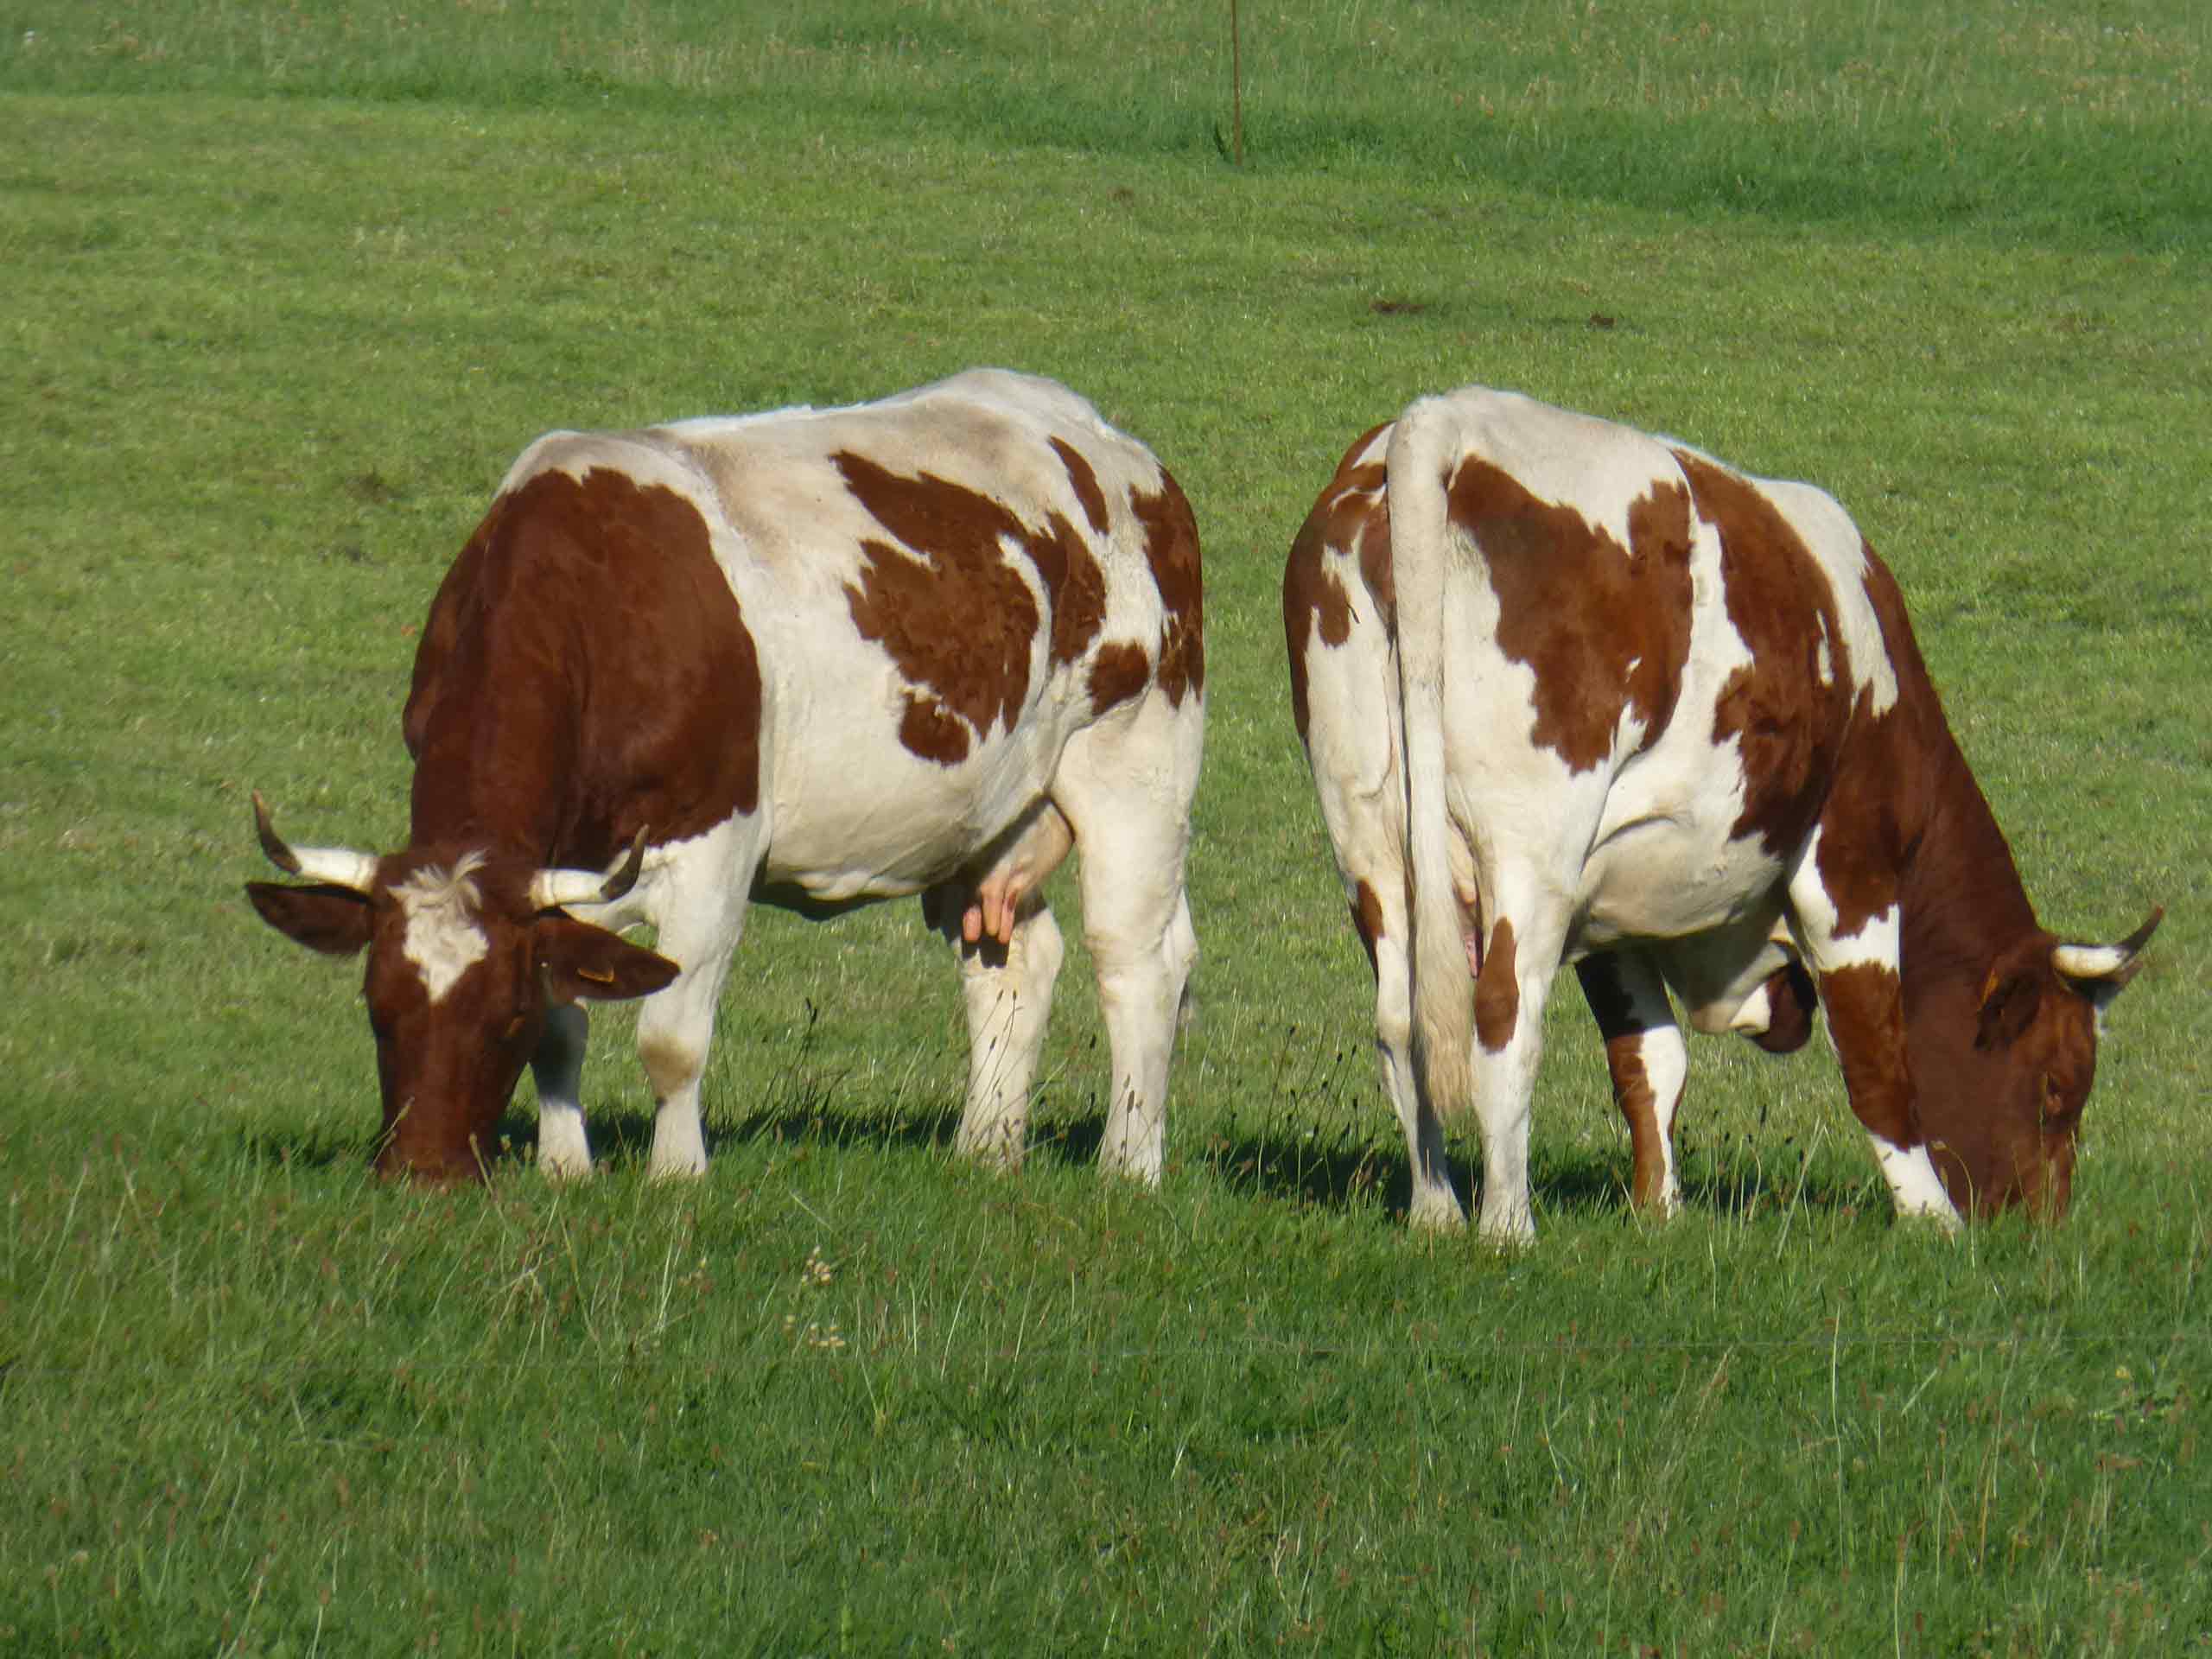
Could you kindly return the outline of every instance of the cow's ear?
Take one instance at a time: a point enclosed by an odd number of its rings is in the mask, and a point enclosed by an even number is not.
[[[2018,1039],[2033,1022],[2041,998],[2045,978],[2032,972],[1993,970],[1986,985],[1979,1010],[1975,1047],[1984,1050],[2003,1047]]]
[[[338,956],[352,955],[365,946],[370,938],[371,906],[367,896],[349,887],[326,884],[300,886],[250,881],[245,889],[255,909],[265,922],[297,943],[319,952]]]
[[[556,912],[539,916],[532,925],[538,962],[552,1001],[564,1005],[582,999],[607,1001],[641,997],[663,988],[682,971],[677,963],[622,939],[619,935]]]

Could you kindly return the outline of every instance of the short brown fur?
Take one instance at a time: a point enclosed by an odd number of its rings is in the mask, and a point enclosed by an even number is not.
[[[1324,563],[1328,549],[1358,550],[1362,576],[1388,629],[1395,626],[1395,593],[1392,583],[1385,467],[1381,461],[1354,462],[1388,423],[1382,423],[1364,433],[1344,454],[1331,482],[1320,492],[1295,538],[1286,565],[1281,597],[1294,721],[1301,743],[1306,739],[1310,714],[1307,650],[1317,628],[1325,645],[1339,646],[1350,637],[1351,602],[1342,582]]]
[[[1717,701],[1713,733],[1716,744],[1735,739],[1746,780],[1745,804],[1732,833],[1738,839],[1756,835],[1768,852],[1780,858],[1793,851],[1817,815],[1835,769],[1852,705],[1851,674],[1827,575],[1770,502],[1742,477],[1687,451],[1676,450],[1674,457],[1689,480],[1698,514],[1717,530],[1720,543],[1723,590],[1728,618],[1752,658],[1732,676]],[[1817,658],[1823,639],[1831,655],[1824,681]]]
[[[419,847],[497,846],[542,864],[602,868],[643,828],[666,840],[687,837],[759,806],[762,683],[757,649],[696,508],[671,491],[599,468],[578,480],[561,473],[540,474],[495,503],[439,588],[418,647],[402,732],[417,765],[412,785],[411,844]]]
[[[1519,1012],[1516,934],[1510,919],[1501,918],[1491,931],[1475,986],[1476,1035],[1485,1049],[1494,1052],[1502,1052],[1512,1039]]]
[[[1157,682],[1172,705],[1179,707],[1185,695],[1203,695],[1205,674],[1204,607],[1197,528],[1189,504],[1173,477],[1162,470],[1162,487],[1158,493],[1132,493],[1132,508],[1144,528],[1147,559],[1165,613],[1157,658]]]
[[[1535,671],[1535,716],[1532,741],[1558,753],[1572,772],[1594,769],[1611,753],[1624,713],[1635,712],[1648,745],[1671,717],[1688,647],[1691,599],[1688,494],[1680,486],[1658,483],[1630,509],[1630,546],[1625,548],[1571,506],[1541,502],[1497,466],[1470,457],[1447,483],[1451,522],[1478,544],[1500,609],[1496,640],[1504,654]]]
[[[1048,441],[1068,472],[1071,486],[1093,531],[1103,536],[1109,524],[1106,499],[1090,462],[1080,452],[1056,435]]]
[[[1022,550],[1036,570],[1052,612],[1050,656],[1057,664],[1075,661],[1096,635],[1103,617],[1103,578],[1083,538],[1056,512],[1042,531],[1033,531],[996,500],[929,473],[904,477],[856,453],[842,450],[832,458],[855,498],[898,541],[863,540],[866,563],[858,586],[847,588],[851,613],[861,636],[881,644],[912,687],[900,728],[901,742],[922,758],[951,765],[966,757],[972,741],[1001,726],[1011,733],[1029,690],[1032,652],[1040,619],[1029,588],[1002,551],[1009,543]]]
[[[1094,712],[1100,714],[1141,694],[1150,682],[1152,664],[1141,644],[1113,641],[1101,646],[1092,664],[1088,682],[1088,693]]]
[[[1370,884],[1363,877],[1357,882],[1354,899],[1351,908],[1353,925],[1369,961],[1371,971],[1377,970],[1377,943],[1383,936],[1383,917],[1379,897]]]

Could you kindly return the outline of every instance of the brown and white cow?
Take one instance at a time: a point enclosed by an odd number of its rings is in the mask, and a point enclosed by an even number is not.
[[[1175,1019],[1196,947],[1183,882],[1189,811],[1201,760],[1204,668],[1199,547],[1185,498],[1154,456],[1058,384],[1001,371],[976,371],[872,404],[698,420],[619,434],[550,433],[525,450],[440,588],[423,632],[403,728],[415,762],[409,844],[384,856],[283,843],[255,798],[263,847],[307,885],[251,884],[259,914],[293,939],[327,953],[368,952],[365,984],[385,1108],[379,1169],[444,1179],[474,1173],[525,1063],[539,1090],[539,1162],[563,1175],[590,1168],[579,1089],[590,1001],[644,996],[637,1046],[658,1104],[650,1167],[658,1175],[704,1169],[698,1094],[721,992],[752,901],[817,914],[916,893],[959,956],[971,1046],[962,1151],[1017,1160],[1063,943],[1039,885],[1073,847],[1114,1072],[1102,1166],[1157,1181]],[[655,951],[621,940],[613,930],[645,921],[658,930]]]
[[[1670,1134],[1688,1061],[1669,989],[1701,1031],[1739,1030],[1783,1049],[1805,1039],[1817,989],[1851,1099],[1901,1213],[1942,1220],[2018,1204],[2055,1218],[2069,1204],[2077,1124],[2093,1077],[2099,1013],[2130,977],[2158,915],[2118,946],[2064,944],[2037,925],[2005,842],[1946,724],[1892,577],[1833,499],[1808,485],[1751,479],[1688,447],[1503,392],[1475,388],[1421,401],[1351,446],[1290,552],[1283,592],[1294,707],[1357,926],[1377,972],[1377,1039],[1386,1084],[1408,1138],[1415,1224],[1461,1226],[1440,1128],[1471,1109],[1483,1141],[1482,1231],[1501,1240],[1533,1235],[1526,1156],[1544,1006],[1557,966],[1573,961],[1605,1036],[1615,1092],[1633,1139],[1637,1201],[1670,1212],[1678,1199]]]

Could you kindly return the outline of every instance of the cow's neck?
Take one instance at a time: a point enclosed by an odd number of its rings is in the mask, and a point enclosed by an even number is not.
[[[478,694],[448,695],[420,744],[410,797],[410,831],[414,845],[472,849],[549,866],[569,862],[601,864],[611,854],[606,847],[584,845],[569,784],[576,777],[575,723],[565,688],[501,681],[473,687]]]
[[[1932,800],[1904,874],[1902,957],[1907,998],[1911,1001],[1940,985],[1970,978],[1978,988],[1997,957],[2038,927],[2008,844],[1960,749],[1939,716],[1934,723]]]

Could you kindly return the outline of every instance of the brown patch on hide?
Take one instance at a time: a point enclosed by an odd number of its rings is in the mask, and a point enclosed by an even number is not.
[[[1897,702],[1878,719],[1862,696],[1821,815],[1818,870],[1847,932],[1895,900],[1904,903],[1907,960],[1938,966],[1954,958],[1985,963],[1996,952],[2037,927],[2007,844],[1949,730],[1911,629],[1901,590],[1885,564],[1867,546],[1864,594],[1874,611],[1897,688]],[[1932,926],[1951,937],[1940,944],[1928,937]]]
[[[1714,743],[1735,740],[1745,779],[1745,804],[1731,835],[1738,840],[1756,836],[1770,856],[1785,858],[1797,847],[1821,812],[1836,769],[1853,706],[1853,671],[1828,576],[1778,508],[1742,475],[1679,449],[1675,457],[1688,477],[1698,514],[1717,530],[1721,546],[1721,579],[1726,611],[1751,659],[1732,674],[1715,702]],[[1820,666],[1824,650],[1828,663],[1825,678]]]
[[[1633,1203],[1639,1211],[1656,1211],[1662,1200],[1665,1185],[1664,1138],[1659,1124],[1659,1103],[1642,1057],[1646,1033],[1638,1031],[1605,1037],[1605,1047],[1616,1104],[1628,1127],[1631,1140]]]
[[[1193,513],[1179,486],[1163,467],[1159,493],[1132,493],[1132,508],[1145,530],[1145,553],[1164,612],[1157,664],[1157,682],[1173,706],[1179,707],[1185,694],[1203,695],[1205,671],[1204,607],[1199,545]]]
[[[1853,717],[1856,728],[1842,756],[1846,762],[1828,781],[1821,817],[1821,833],[1815,858],[1821,887],[1837,912],[1836,936],[1849,938],[1898,903],[1905,846],[1910,837],[1903,825],[1920,817],[1914,798],[1923,791],[1926,780],[1913,774],[1910,755],[1897,753],[1894,740],[1897,710],[1894,708],[1878,720],[1872,714],[1872,689],[1860,693]]]
[[[1313,630],[1318,605],[1318,549],[1312,558],[1306,557],[1302,535],[1287,562],[1282,590],[1282,617],[1285,633],[1292,715],[1300,745],[1307,743],[1310,722],[1310,678],[1306,661],[1307,646]]]
[[[1349,639],[1354,612],[1344,583],[1325,563],[1330,549],[1345,554],[1358,546],[1363,579],[1388,629],[1395,626],[1384,465],[1378,461],[1356,465],[1354,461],[1389,424],[1370,428],[1346,451],[1329,484],[1320,492],[1293,543],[1283,573],[1282,605],[1294,725],[1303,744],[1310,724],[1309,677],[1306,653],[1317,629],[1325,645],[1337,647]]]
[[[1029,692],[1032,652],[1040,622],[1036,601],[1006,553],[1009,545],[1024,553],[1036,571],[1052,613],[1047,654],[1054,665],[1077,661],[1097,634],[1104,612],[1104,579],[1086,543],[1062,515],[1048,513],[1044,529],[1033,531],[997,499],[928,473],[903,477],[849,449],[831,457],[853,495],[901,545],[870,538],[860,543],[865,563],[858,585],[847,585],[849,607],[861,636],[882,645],[911,686],[899,729],[900,741],[920,758],[952,765],[999,727],[1013,732]]]
[[[1142,646],[1133,642],[1112,642],[1102,646],[1091,667],[1089,680],[1089,696],[1095,715],[1141,694],[1150,678],[1151,664]]]
[[[1067,471],[1072,486],[1093,531],[1103,535],[1109,527],[1107,502],[1089,461],[1075,448],[1056,435],[1048,441]]]
[[[645,828],[658,842],[687,838],[759,807],[763,682],[757,649],[697,505],[677,492],[601,466],[579,480],[557,471],[538,474],[496,501],[443,581],[423,628],[402,729],[418,761],[413,782],[413,843],[502,846],[563,866],[601,868]]]
[[[1046,533],[1026,538],[1021,543],[1044,586],[1052,622],[1049,653],[1051,665],[1057,668],[1078,661],[1102,629],[1105,609],[1105,579],[1087,541],[1058,512],[1048,515]]]
[[[1656,1211],[1663,1197],[1666,1167],[1664,1137],[1660,1130],[1660,1103],[1643,1058],[1643,1043],[1650,1027],[1637,1014],[1636,1002],[1621,977],[1617,960],[1608,955],[1586,958],[1576,964],[1578,978],[1603,1038],[1616,1105],[1626,1123],[1631,1138],[1633,1201],[1638,1210]]]
[[[1500,918],[1490,934],[1475,987],[1475,1012],[1477,1035],[1484,1048],[1492,1052],[1503,1052],[1514,1036],[1519,1011],[1516,935],[1509,918]]]
[[[1377,493],[1360,530],[1358,540],[1358,559],[1361,574],[1388,636],[1395,640],[1396,633],[1395,599],[1390,513],[1387,493]]]
[[[1678,481],[1657,480],[1630,508],[1627,548],[1569,505],[1542,502],[1503,469],[1471,456],[1462,462],[1447,483],[1449,518],[1479,549],[1500,608],[1496,638],[1501,652],[1535,672],[1533,742],[1554,751],[1573,772],[1598,767],[1611,753],[1623,715],[1632,711],[1643,725],[1642,747],[1655,741],[1674,711],[1690,635],[1689,494]]]
[[[918,758],[950,766],[965,760],[971,747],[970,728],[935,698],[910,690],[905,693],[898,734],[901,745]]]
[[[1354,899],[1351,906],[1351,920],[1373,971],[1377,971],[1377,941],[1383,937],[1383,917],[1379,897],[1370,883],[1363,877],[1356,884]]]
[[[1921,1124],[1909,1058],[1898,974],[1884,963],[1869,963],[1852,965],[1819,976],[1818,996],[1827,1013],[1852,1109],[1865,1128],[1894,1147],[1908,1149],[1922,1142]]]

